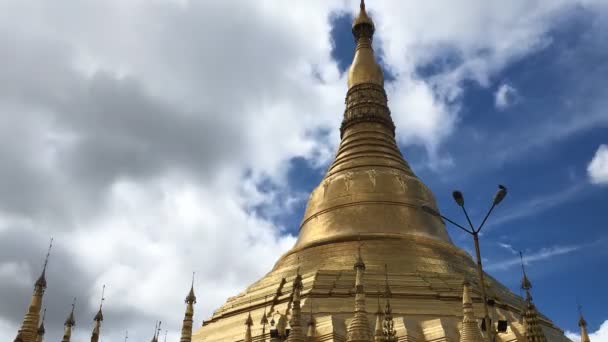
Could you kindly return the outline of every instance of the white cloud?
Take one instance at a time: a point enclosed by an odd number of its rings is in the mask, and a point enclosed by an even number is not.
[[[524,263],[527,264],[534,262],[546,260],[553,258],[553,257],[571,253],[578,250],[583,246],[572,245],[574,246],[555,246],[544,248],[532,253],[526,253],[524,259]],[[517,265],[520,265],[521,261],[520,257],[518,256],[506,260],[495,262],[489,263],[484,269],[489,271],[500,270],[504,270]]]
[[[592,342],[608,342],[608,320],[605,320],[595,332],[589,332],[589,337]],[[576,342],[580,342],[581,340],[580,336],[580,332],[576,332],[566,331],[565,335],[573,341]]]
[[[593,158],[589,164],[587,168],[588,175],[591,183],[596,184],[608,184],[608,145],[602,144],[597,150]]]
[[[509,107],[515,103],[517,99],[518,95],[517,90],[509,84],[503,83],[499,87],[495,93],[495,105],[498,109],[503,110]]]

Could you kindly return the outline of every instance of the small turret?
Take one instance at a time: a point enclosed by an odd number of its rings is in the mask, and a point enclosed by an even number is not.
[[[374,342],[384,342],[384,338],[383,325],[384,315],[381,306],[380,301],[381,291],[380,293],[380,288],[378,285],[378,291],[377,289],[378,294],[377,299],[377,304],[376,319],[374,333]]]
[[[265,305],[264,310],[260,323],[262,326],[262,342],[265,342],[266,340],[266,336],[265,338],[266,332],[266,326],[269,324],[266,310],[266,306]],[[265,296],[264,302],[266,305],[267,300],[267,296]]]
[[[196,297],[194,293],[193,285],[194,281],[194,274],[193,272],[191,287],[190,291],[185,300],[186,305],[186,309],[182,327],[181,336],[180,342],[191,342],[192,338],[193,320],[193,316],[194,312],[193,310],[193,306],[196,302]]]
[[[384,340],[386,342],[397,342],[396,330],[394,328],[394,324],[391,305],[390,300],[392,293],[390,289],[388,277],[388,268],[385,263],[385,294],[386,302],[384,314],[384,324],[383,328]]]
[[[526,291],[526,303],[525,310],[523,314],[524,335],[527,342],[548,342],[540,325],[538,312],[533,302],[530,292],[532,285],[526,274],[523,258],[523,255],[520,251],[520,255],[523,275],[521,285],[522,289]]]
[[[293,283],[292,300],[292,310],[290,322],[289,321],[291,330],[290,331],[286,342],[304,342],[306,341],[302,327],[301,322],[301,292],[303,287],[301,274],[300,276],[299,271],[299,267],[298,269]]]
[[[75,321],[74,314],[76,302],[76,298],[74,298],[71,311],[66,320],[64,324],[64,332],[62,340],[62,342],[70,342],[73,326],[75,326]]]
[[[251,328],[253,325],[253,320],[251,316],[251,313],[249,312],[248,316],[245,323],[246,327],[245,337],[244,338],[244,342],[252,342],[252,332]]]
[[[46,332],[44,324],[46,313],[46,307],[43,312],[43,314],[41,322],[39,327],[37,331],[37,337],[36,342],[43,342],[45,333]]]
[[[587,327],[587,323],[584,318],[582,312],[582,308],[579,304],[579,320],[578,324],[580,328],[581,340],[581,342],[590,342],[590,338],[588,334]]]
[[[361,245],[359,245],[357,259],[354,265],[354,268],[356,272],[355,293],[355,307],[354,316],[347,329],[347,342],[370,342],[372,339],[365,305],[364,274],[366,268],[361,255]]]
[[[460,342],[484,342],[484,341],[477,319],[475,318],[472,299],[470,290],[470,286],[469,282],[465,280],[463,284],[463,318],[462,325],[460,333]]]
[[[43,269],[41,274],[35,283],[34,290],[28,310],[25,315],[20,328],[14,341],[17,342],[35,342],[38,337],[38,333],[43,296],[47,286],[46,275],[46,271],[53,243],[53,239],[51,238],[48,250],[45,259]]]
[[[103,320],[103,315],[102,310],[103,304],[105,300],[104,293],[105,295],[105,285],[103,285],[102,290],[102,294],[99,309],[95,316],[94,317],[94,326],[91,337],[91,342],[99,342],[101,323]]]

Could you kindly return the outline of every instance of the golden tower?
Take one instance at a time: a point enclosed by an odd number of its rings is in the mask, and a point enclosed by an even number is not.
[[[581,340],[581,342],[590,342],[590,338],[587,331],[587,324],[583,316],[581,307],[579,305],[579,320],[578,324],[580,328]]]
[[[352,30],[356,43],[353,62],[348,72],[348,87],[343,121],[340,128],[341,140],[336,156],[318,187],[312,191],[300,226],[298,239],[294,247],[279,258],[271,271],[239,294],[228,299],[193,335],[193,342],[243,341],[243,324],[250,313],[258,317],[266,309],[280,320],[267,331],[260,325],[249,326],[253,341],[284,341],[282,318],[293,315],[295,275],[298,268],[302,284],[299,294],[300,306],[308,306],[309,299],[314,298],[315,334],[314,341],[345,341],[350,335],[353,317],[370,324],[367,335],[371,342],[374,314],[360,310],[353,314],[353,302],[361,304],[366,294],[379,295],[362,286],[363,262],[353,270],[352,266],[359,249],[365,257],[365,279],[370,284],[380,284],[385,277],[385,264],[390,271],[392,316],[396,337],[401,341],[458,341],[463,318],[462,297],[464,279],[477,279],[476,265],[470,256],[451,242],[442,220],[420,209],[422,205],[438,210],[433,194],[417,177],[403,157],[395,140],[395,129],[387,102],[382,70],[375,58],[372,43],[375,26],[362,1],[360,11],[353,23]],[[496,336],[496,341],[524,341],[524,329],[519,320],[519,310],[526,302],[488,275],[484,285],[491,303],[490,312],[493,321],[508,321],[508,330]],[[568,341],[563,332],[544,316],[538,315],[537,323],[550,341]],[[483,311],[479,282],[471,283],[472,314],[479,318]]]
[[[462,326],[460,332],[460,342],[484,342],[479,326],[479,322],[475,317],[473,307],[473,303],[471,298],[470,285],[466,280],[463,284],[463,297],[462,295],[463,315]]]
[[[23,321],[15,339],[14,342],[36,342],[38,333],[43,296],[47,286],[46,277],[46,270],[52,246],[53,239],[51,239],[41,275],[39,277],[35,283],[34,290],[28,310],[25,315]]]
[[[101,323],[103,320],[103,315],[102,311],[103,303],[105,299],[104,297],[105,289],[105,285],[103,285],[102,292],[101,300],[98,312],[96,314],[94,317],[94,326],[92,332],[91,338],[91,342],[99,342],[100,331],[101,327]]]
[[[46,330],[44,324],[45,319],[46,315],[46,307],[43,312],[43,314],[41,322],[39,327],[37,331],[37,337],[36,342],[43,342],[44,340],[44,336],[46,332]]]
[[[76,298],[74,298],[71,311],[69,315],[64,324],[64,332],[62,340],[62,342],[70,342],[73,326],[75,325],[74,310],[75,310]]]
[[[192,338],[193,320],[194,310],[193,306],[196,302],[196,297],[194,293],[193,285],[194,281],[194,274],[193,276],[192,283],[190,291],[185,300],[186,306],[186,310],[183,322],[180,342],[191,342]]]

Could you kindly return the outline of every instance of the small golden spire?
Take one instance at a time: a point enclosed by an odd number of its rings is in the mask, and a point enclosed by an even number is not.
[[[309,314],[309,319],[307,335],[308,340],[311,342],[315,335],[315,332],[316,324],[313,313],[313,307],[312,298],[309,294],[309,300],[310,304],[309,309],[310,309]]]
[[[383,316],[383,312],[381,306],[380,299],[381,293],[380,289],[380,285],[378,283],[377,288],[377,303],[376,320],[374,334],[374,342],[384,342],[383,321],[384,317]]]
[[[298,266],[296,273],[293,284],[292,295],[292,301],[293,305],[292,309],[291,318],[289,322],[291,330],[290,329],[289,335],[286,341],[289,342],[302,342],[306,341],[302,328],[301,323],[301,293],[303,286],[302,281],[302,277],[299,272],[300,268]]]
[[[43,342],[45,333],[45,331],[46,333],[44,324],[46,313],[46,306],[43,311],[42,319],[39,327],[37,331],[37,337],[36,342]]]
[[[51,238],[47,253],[46,255],[42,272],[40,276],[35,283],[34,290],[28,310],[25,315],[20,328],[14,341],[27,342],[35,342],[37,338],[37,332],[39,327],[40,313],[42,306],[43,295],[47,286],[46,277],[46,271],[53,243],[53,238]]]
[[[71,338],[72,329],[75,324],[74,314],[76,302],[76,296],[73,300],[72,307],[71,311],[66,320],[64,324],[64,332],[62,340],[62,342],[70,342]]]
[[[580,328],[581,336],[581,342],[590,342],[590,338],[588,334],[587,327],[587,323],[584,318],[582,312],[582,308],[579,304],[578,308],[579,314],[579,320],[578,324]]]
[[[245,323],[246,327],[245,337],[244,338],[244,342],[252,342],[252,333],[251,328],[253,325],[253,320],[251,316],[251,312],[249,312],[248,316]]]
[[[184,318],[182,327],[181,336],[180,342],[189,342],[192,340],[193,318],[194,311],[193,306],[196,302],[196,297],[194,293],[194,288],[193,290],[195,272],[192,273],[192,279],[191,288],[188,295],[185,300],[186,305],[187,304]]]
[[[523,276],[521,286],[526,292],[526,307],[523,313],[524,336],[525,336],[527,342],[546,342],[547,340],[540,325],[538,312],[533,302],[530,292],[532,285],[525,272],[523,253],[520,252]]]
[[[384,82],[383,72],[375,59],[374,52],[372,46],[373,35],[375,31],[375,26],[372,20],[367,13],[364,1],[361,1],[359,13],[353,22],[352,31],[357,44],[354,58],[348,74],[348,85],[349,89],[356,85],[360,84],[369,83],[383,86]]]
[[[267,310],[266,305],[268,296],[266,295],[264,299],[264,310],[260,323],[262,326],[262,341],[265,341],[266,327],[267,324],[268,326]]]
[[[359,242],[358,253],[357,259],[354,265],[354,268],[356,272],[355,289],[355,309],[354,316],[347,329],[347,342],[368,342],[372,340],[365,305],[365,294],[363,277],[366,266],[361,255],[361,242]]]
[[[390,300],[392,293],[390,289],[388,275],[388,267],[385,263],[385,292],[386,302],[384,314],[384,323],[383,327],[384,341],[387,342],[397,342],[396,330],[394,328],[394,324],[391,305]]]
[[[91,337],[91,342],[98,342],[99,340],[100,333],[101,323],[103,320],[103,315],[102,310],[103,304],[105,300],[105,297],[104,297],[106,285],[104,284],[102,287],[102,292],[100,304],[99,309],[97,313],[94,317],[94,326]]]
[[[460,342],[484,342],[477,320],[474,315],[474,312],[469,282],[466,279],[463,284],[463,318],[462,325],[460,333]]]

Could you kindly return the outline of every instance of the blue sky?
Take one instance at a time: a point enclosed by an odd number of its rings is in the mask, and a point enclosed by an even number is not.
[[[605,45],[607,23],[598,23],[593,13],[579,10],[547,35],[547,46],[515,61],[489,79],[487,84],[465,80],[460,98],[460,119],[455,130],[441,145],[439,154],[450,157],[452,165],[435,169],[428,167],[428,156],[421,146],[401,145],[402,152],[417,174],[434,191],[443,214],[464,224],[466,219],[451,198],[451,191],[458,189],[464,192],[468,208],[475,222],[479,223],[489,206],[498,184],[504,184],[510,189],[507,198],[496,210],[484,230],[482,241],[483,258],[488,272],[519,294],[521,275],[518,251],[523,251],[530,259],[526,267],[534,286],[533,295],[539,308],[565,330],[578,331],[577,303],[582,304],[591,331],[595,331],[606,318],[608,275],[602,271],[608,263],[606,223],[608,219],[608,186],[591,184],[587,168],[598,147],[608,141],[607,107],[598,108],[608,97],[608,50]],[[352,61],[354,44],[350,30],[351,15],[338,15],[332,18],[332,39],[335,43],[332,53],[343,73]],[[292,160],[289,182],[295,191],[309,192],[316,187],[323,175],[323,170],[312,166],[302,159]],[[416,76],[423,79],[432,77],[452,57],[448,55],[439,60],[418,67]],[[471,238],[454,227],[447,227],[456,245],[472,252]],[[295,235],[305,203],[301,203],[283,223]],[[506,84],[511,92],[506,104],[497,105],[497,91]],[[597,111],[602,120],[595,122],[591,111]],[[385,70],[389,83],[391,78],[390,70]]]

